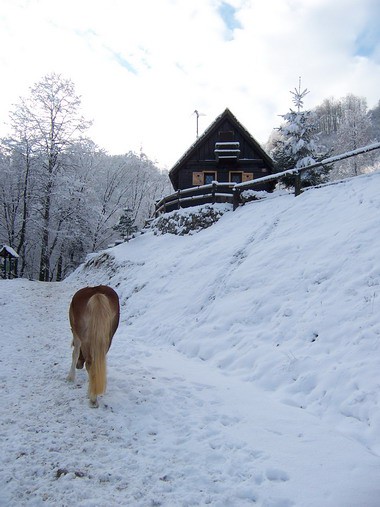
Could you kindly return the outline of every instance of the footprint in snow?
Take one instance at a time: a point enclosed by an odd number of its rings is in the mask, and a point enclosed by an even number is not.
[[[289,476],[288,475],[285,471],[278,469],[272,468],[268,468],[266,471],[266,478],[270,481],[272,481],[285,482],[289,480]]]

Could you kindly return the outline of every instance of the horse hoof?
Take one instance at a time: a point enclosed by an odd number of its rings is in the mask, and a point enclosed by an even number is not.
[[[76,364],[76,369],[83,369],[84,365],[84,361],[83,361],[79,359]]]
[[[90,408],[98,408],[99,406],[99,404],[97,400],[93,401],[94,400],[90,400],[89,403]]]

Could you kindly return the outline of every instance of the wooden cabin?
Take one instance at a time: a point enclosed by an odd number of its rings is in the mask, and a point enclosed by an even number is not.
[[[184,154],[169,172],[169,176],[173,186],[176,191],[209,184],[215,181],[222,183],[241,183],[272,174],[273,170],[273,161],[260,145],[242,125],[228,108],[206,129],[206,130]],[[256,190],[273,191],[273,182],[268,182],[257,186]]]

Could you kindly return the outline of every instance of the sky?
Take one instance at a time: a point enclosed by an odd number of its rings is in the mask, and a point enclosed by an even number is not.
[[[8,115],[20,98],[28,95],[31,87],[49,73],[54,72],[74,81],[76,91],[81,97],[84,116],[94,122],[87,135],[111,154],[142,151],[162,168],[170,169],[196,139],[197,114],[200,135],[227,106],[238,119],[261,144],[266,142],[292,104],[290,92],[298,86],[300,76],[302,89],[307,88],[310,92],[305,99],[304,108],[313,108],[329,97],[339,98],[351,93],[366,98],[369,107],[374,107],[380,101],[380,2],[374,0],[240,0],[0,0],[0,136],[6,135]]]

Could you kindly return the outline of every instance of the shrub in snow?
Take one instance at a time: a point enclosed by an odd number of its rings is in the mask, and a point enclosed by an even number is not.
[[[201,230],[209,227],[219,220],[226,211],[232,210],[232,205],[228,204],[208,204],[184,209],[177,210],[160,216],[153,221],[150,226],[156,235],[167,234],[172,234],[181,235],[192,234]]]
[[[240,195],[241,200],[243,203],[248,202],[254,200],[258,200],[266,198],[269,194],[265,191],[257,191],[250,189],[246,190],[244,190]]]

